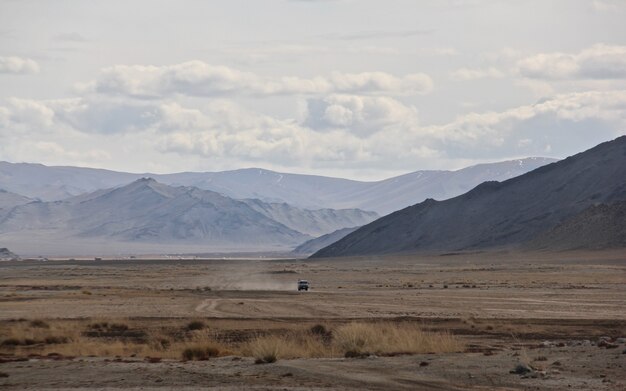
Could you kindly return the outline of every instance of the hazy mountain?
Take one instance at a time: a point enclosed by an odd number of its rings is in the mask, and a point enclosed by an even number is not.
[[[254,210],[245,203],[228,198],[217,193],[188,187],[171,187],[157,182],[152,179],[141,179],[123,187],[100,191],[56,202],[35,202],[15,207],[0,220],[0,234],[8,234],[13,238],[22,236],[27,241],[32,235],[45,237],[51,240],[62,240],[67,243],[75,240],[96,238],[114,243],[128,242],[164,244],[168,243],[199,244],[208,248],[233,245],[243,248],[254,248],[289,247],[302,242],[310,237],[287,227]],[[39,243],[31,243],[34,248]]]
[[[626,248],[626,201],[609,204],[602,204],[591,206],[580,213],[568,219],[547,232],[543,233],[529,243],[528,248],[535,249],[556,249],[560,250]]]
[[[75,167],[50,167],[37,164],[16,164],[0,162],[0,188],[30,197],[49,201],[58,200],[96,190],[125,185],[138,178],[150,176],[162,183],[174,186],[192,186],[202,189],[214,191],[235,199],[259,199],[265,202],[286,203],[300,208],[315,209],[329,208],[336,209],[356,208],[385,214],[419,202],[427,198],[446,199],[463,193],[485,180],[505,180],[524,173],[553,161],[547,158],[529,158],[520,160],[478,165],[455,171],[420,171],[380,181],[366,182],[319,176],[279,173],[262,169],[247,169],[219,172],[160,174],[134,174]]]
[[[353,227],[351,228],[346,228],[340,229],[328,234],[323,235],[305,242],[294,249],[293,252],[297,254],[312,254],[316,252],[325,247],[326,247],[339,240],[351,233],[357,230],[360,227]]]
[[[6,248],[0,248],[0,260],[8,260],[19,259],[19,257],[8,249]]]
[[[140,174],[131,174],[99,169],[56,166],[51,167],[39,164],[0,162],[0,188],[32,198],[38,198],[45,201],[61,200],[72,196],[127,184],[144,176]]]
[[[0,218],[11,209],[16,206],[25,204],[30,202],[34,200],[27,197],[0,189]]]
[[[313,255],[315,257],[407,253],[422,251],[447,251],[514,246],[527,242],[552,229],[569,218],[596,204],[626,200],[626,135],[559,162],[542,167],[524,175],[502,182],[486,182],[460,196],[441,202],[430,199],[374,221]]]
[[[313,236],[319,236],[347,227],[360,226],[369,223],[379,217],[375,212],[368,212],[357,209],[328,209],[310,210],[297,208],[285,203],[266,203],[259,200],[252,199],[242,200],[256,211],[294,230]]]
[[[49,202],[35,201],[16,206],[0,217],[0,239],[9,244],[29,242],[32,247],[38,247],[40,253],[47,253],[50,246],[44,246],[42,241],[53,242],[56,254],[64,248],[63,243],[71,246],[73,241],[86,242],[92,240],[114,243],[190,244],[204,247],[204,251],[214,249],[264,250],[289,249],[309,239],[314,235],[324,234],[343,227],[370,222],[378,216],[374,213],[357,210],[303,210],[284,204],[266,204],[257,200],[237,201],[215,192],[189,187],[174,187],[159,183],[153,179],[143,178],[122,187],[101,190],[60,201]],[[88,250],[89,246],[85,244],[80,247]]]

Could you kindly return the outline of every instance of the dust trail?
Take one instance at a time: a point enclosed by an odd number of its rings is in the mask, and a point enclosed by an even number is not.
[[[275,271],[265,265],[246,265],[236,264],[236,265],[211,268],[207,269],[205,273],[196,277],[193,282],[196,287],[207,287],[213,290],[261,290],[284,291],[292,291],[297,289],[297,283],[299,276],[295,271]]]

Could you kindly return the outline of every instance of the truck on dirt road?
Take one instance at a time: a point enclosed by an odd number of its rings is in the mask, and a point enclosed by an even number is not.
[[[301,290],[308,291],[309,287],[309,282],[306,280],[298,280],[298,285],[297,283],[298,291],[303,291]]]

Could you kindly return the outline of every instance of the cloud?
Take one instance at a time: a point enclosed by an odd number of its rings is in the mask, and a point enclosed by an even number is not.
[[[67,32],[69,33],[64,33],[58,34],[53,37],[54,40],[62,42],[81,43],[89,41],[87,38],[80,34],[76,32]]]
[[[617,11],[626,9],[626,3],[622,0],[593,0],[591,3],[593,10],[600,12],[606,12]]]
[[[217,66],[198,61],[192,61],[169,66],[162,66],[120,65],[104,69],[97,80],[81,87],[101,94],[124,95],[141,98],[157,98],[177,94],[192,96],[206,96],[210,97],[232,95],[266,96],[279,95],[314,95],[334,93],[390,94],[395,95],[422,94],[430,92],[433,87],[432,79],[427,75],[420,73],[411,74],[400,77],[381,72],[344,73],[334,72],[327,76],[319,76],[311,78],[289,77],[266,78],[251,72],[246,72],[224,66]]]
[[[411,29],[413,30],[393,31],[376,30],[366,31],[361,31],[349,33],[339,33],[321,35],[320,37],[329,39],[340,40],[368,40],[375,39],[398,38],[402,38],[425,35],[431,34],[434,30],[430,29]]]
[[[0,73],[21,74],[32,74],[37,73],[41,70],[37,62],[31,59],[14,56],[10,56],[8,57],[0,57]]]
[[[417,108],[406,105],[395,99],[388,97],[376,97],[352,95],[341,95],[335,94],[322,99],[309,99],[308,104],[308,114],[305,124],[315,130],[325,130],[341,128],[348,130],[353,134],[366,137],[377,132],[388,131],[390,127],[401,127],[408,129],[416,127],[418,123]]]
[[[552,53],[542,53],[521,59],[517,64],[518,73],[524,77],[534,79],[556,80],[579,79],[626,79],[626,46],[597,44],[576,54],[562,53],[558,52]]]
[[[626,125],[626,90],[560,94],[538,102],[501,111],[470,113],[444,124],[423,125],[418,122],[417,108],[390,97],[343,94],[308,99],[307,114],[302,121],[291,118],[279,118],[249,110],[228,99],[213,99],[192,108],[174,100],[135,101],[106,97],[95,97],[46,101],[10,99],[0,103],[0,152],[19,160],[38,155],[64,157],[70,161],[95,162],[111,167],[113,163],[130,159],[139,163],[156,158],[163,167],[176,167],[182,159],[214,164],[230,168],[254,165],[278,168],[353,170],[371,169],[378,172],[428,167],[447,167],[479,161],[542,155],[564,156],[625,133]]]
[[[506,73],[494,67],[490,67],[485,69],[478,69],[462,68],[458,69],[451,73],[450,78],[454,81],[464,81],[481,79],[486,78],[502,78],[506,76]]]

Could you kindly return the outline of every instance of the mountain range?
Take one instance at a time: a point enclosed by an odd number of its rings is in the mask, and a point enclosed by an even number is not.
[[[625,221],[619,217],[622,209],[610,206],[626,200],[626,135],[561,161],[546,165],[528,173],[502,182],[490,181],[481,184],[465,194],[443,201],[428,200],[398,211],[374,221],[315,253],[312,257],[326,257],[450,251],[521,247],[525,245],[548,246],[555,240],[565,249],[584,246],[585,241],[577,243],[576,237],[582,237],[582,233],[593,230],[593,226],[580,230],[590,221],[595,221],[595,228],[603,227],[604,235],[614,237],[619,241],[619,231],[623,232]],[[613,216],[613,223],[603,222],[606,216]],[[553,238],[548,241],[542,240],[542,235]]]
[[[378,218],[377,214],[354,209],[344,210],[304,210],[282,204],[265,204],[257,200],[238,201],[214,192],[191,187],[174,187],[159,183],[152,178],[143,178],[121,187],[101,190],[59,201],[46,202],[38,201],[23,203],[24,199],[15,199],[19,204],[0,214],[0,242],[5,243],[21,254],[36,254],[40,253],[69,255],[82,254],[97,245],[97,251],[131,252],[141,247],[145,253],[152,248],[189,249],[205,251],[230,249],[263,251],[274,250],[288,250],[316,235],[321,235],[351,225],[362,225]]]
[[[235,199],[257,199],[266,203],[286,203],[294,207],[310,209],[338,209],[355,208],[374,212],[383,215],[422,201],[427,198],[446,199],[463,193],[486,180],[505,180],[525,173],[556,160],[548,158],[528,158],[517,160],[477,165],[454,171],[419,171],[379,181],[366,182],[319,176],[281,173],[255,168],[218,172],[189,172],[169,174],[136,174],[89,168],[48,166],[37,164],[0,162],[0,189],[44,201],[56,201],[98,190],[125,185],[143,177],[150,177],[164,184],[175,186],[192,186],[200,189],[213,191]]]

